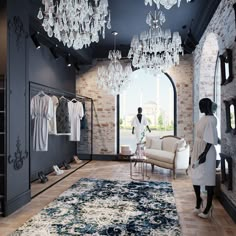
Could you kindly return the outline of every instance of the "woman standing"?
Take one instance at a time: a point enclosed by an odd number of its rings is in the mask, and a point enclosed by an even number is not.
[[[212,203],[214,191],[215,182],[216,174],[216,151],[214,145],[218,144],[217,125],[217,120],[213,113],[213,108],[216,104],[212,102],[209,98],[204,98],[200,100],[199,105],[200,112],[206,114],[197,122],[196,127],[194,145],[192,154],[191,159],[191,174],[193,186],[195,192],[196,198],[196,206],[194,210],[194,213],[198,214],[199,217],[204,218],[208,218],[212,213]],[[203,212],[201,212],[200,208],[203,202],[200,193],[200,187],[201,185],[206,187],[207,193],[207,203],[205,208]]]

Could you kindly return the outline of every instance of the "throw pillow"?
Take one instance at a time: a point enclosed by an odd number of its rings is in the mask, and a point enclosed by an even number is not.
[[[184,147],[185,149],[186,143],[186,142],[183,138],[181,139],[177,142],[177,150],[183,150]]]
[[[151,149],[163,150],[162,149],[162,140],[160,139],[152,139],[151,142]]]

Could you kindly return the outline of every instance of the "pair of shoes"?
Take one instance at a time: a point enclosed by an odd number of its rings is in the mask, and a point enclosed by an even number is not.
[[[53,168],[56,174],[56,175],[60,175],[64,173],[64,171],[60,169],[59,168],[57,165],[53,165]]]
[[[201,197],[200,206],[199,208],[195,207],[193,210],[193,213],[197,215],[201,213],[201,208],[203,208],[203,200]]]
[[[78,164],[81,164],[81,160],[79,160],[78,156],[74,155],[73,157],[74,161]]]
[[[67,164],[64,160],[63,165],[64,166],[66,170],[71,169],[71,167],[68,163]]]
[[[211,207],[208,212],[209,213],[204,214],[206,213],[202,213],[204,212],[198,214],[199,217],[204,219],[208,219],[208,218],[212,217],[213,206],[211,206]]]
[[[38,171],[38,176],[41,182],[41,183],[45,183],[49,180],[48,179],[41,170],[39,173]]]

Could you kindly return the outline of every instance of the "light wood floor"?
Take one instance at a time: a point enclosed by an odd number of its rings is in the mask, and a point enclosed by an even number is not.
[[[173,186],[176,203],[183,234],[185,236],[236,236],[236,225],[221,205],[217,199],[214,199],[213,205],[214,205],[213,215],[211,219],[201,219],[197,216],[193,215],[192,210],[195,204],[195,199],[191,184],[190,178],[182,172],[177,172],[177,176],[176,181],[172,179],[171,171],[155,167],[154,173],[151,173],[151,166],[148,166],[148,173],[150,176],[150,180],[157,181],[171,181]],[[29,203],[10,216],[0,218],[0,235],[3,236],[8,235],[41,210],[45,206],[52,201],[59,195],[67,189],[74,183],[81,178],[115,179],[118,180],[130,180],[130,175],[129,162],[99,161],[92,161],[76,171],[36,197]]]

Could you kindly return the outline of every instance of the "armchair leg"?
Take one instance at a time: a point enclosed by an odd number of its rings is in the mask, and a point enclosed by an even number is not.
[[[151,164],[152,168],[152,172],[154,172],[154,164]]]

